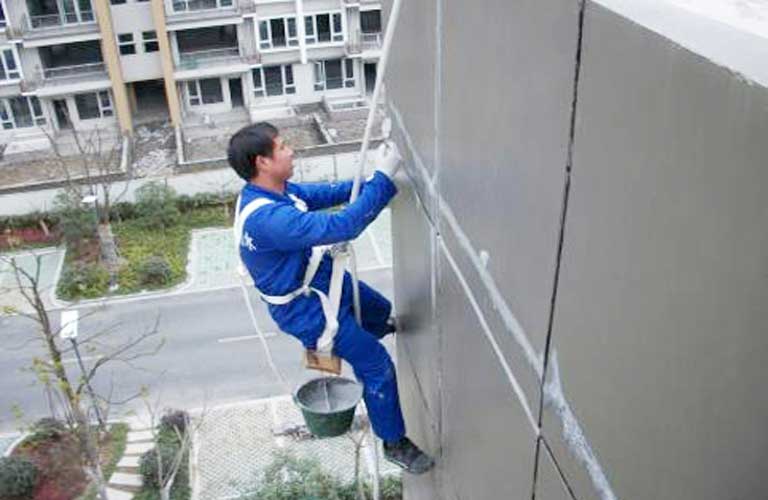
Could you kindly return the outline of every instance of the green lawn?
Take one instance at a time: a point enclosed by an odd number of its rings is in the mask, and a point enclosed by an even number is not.
[[[164,230],[146,228],[139,218],[113,224],[112,229],[117,242],[120,256],[125,262],[118,274],[119,287],[114,294],[128,294],[148,290],[170,288],[185,281],[190,238],[190,234],[193,229],[225,226],[231,223],[223,206],[213,206],[193,210],[183,213],[178,223]],[[147,285],[140,282],[138,269],[145,260],[153,256],[164,257],[170,266],[170,278],[162,285]],[[94,272],[93,284],[87,288],[69,293],[59,287],[59,296],[67,300],[100,297],[108,294],[108,279],[103,268],[98,272]],[[74,258],[66,258],[63,275],[67,275],[67,268],[75,265]]]

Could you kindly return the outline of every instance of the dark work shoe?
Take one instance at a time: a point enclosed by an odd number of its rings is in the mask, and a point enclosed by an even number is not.
[[[384,457],[389,461],[399,466],[409,473],[416,474],[422,474],[433,468],[434,464],[434,460],[423,452],[406,437],[404,437],[399,441],[392,444],[384,442]]]
[[[385,333],[385,335],[398,332],[397,331],[397,326],[394,318],[390,318],[387,322]]]

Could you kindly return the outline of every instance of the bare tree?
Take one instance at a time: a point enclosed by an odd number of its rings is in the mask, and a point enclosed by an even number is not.
[[[161,397],[152,403],[147,395],[144,399],[149,421],[149,425],[155,445],[150,452],[154,454],[155,475],[161,500],[170,500],[173,487],[181,469],[188,466],[188,457],[191,450],[194,435],[200,430],[205,418],[205,409],[201,410],[194,420],[185,412],[181,411],[165,410],[167,415],[176,415],[176,418],[166,420],[167,417],[158,419]],[[166,432],[172,432],[176,442],[176,446],[168,446],[161,437],[161,427],[165,428]]]
[[[15,281],[15,289],[21,296],[26,307],[0,304],[0,311],[5,314],[15,314],[29,319],[36,323],[35,335],[25,340],[23,346],[36,341],[43,347],[42,354],[33,359],[31,369],[45,388],[50,400],[54,399],[63,412],[67,423],[77,441],[83,467],[95,485],[101,500],[107,500],[106,483],[100,462],[100,446],[101,438],[106,430],[103,419],[95,426],[92,421],[85,397],[100,370],[109,365],[120,362],[131,365],[138,358],[154,354],[161,348],[163,341],[149,342],[150,338],[157,335],[159,318],[155,319],[154,325],[145,332],[114,345],[108,345],[102,340],[114,327],[91,333],[78,342],[97,358],[87,370],[82,364],[83,372],[79,378],[73,379],[65,370],[63,359],[77,348],[76,344],[68,346],[59,336],[66,324],[56,327],[50,316],[43,299],[44,291],[41,286],[41,255],[32,253],[36,262],[32,269],[27,269],[20,264],[15,256],[0,256],[0,264],[5,264],[12,274]],[[111,389],[106,396],[91,392],[93,408],[98,413],[98,408],[102,408],[105,414],[116,405],[124,404],[140,396],[141,391],[120,401],[113,399]],[[85,314],[81,319],[99,312],[98,308]],[[153,344],[145,348],[143,344]]]
[[[69,200],[83,200],[85,194],[90,195],[97,218],[97,233],[101,254],[108,268],[114,285],[119,260],[117,248],[110,224],[114,204],[120,201],[126,194],[131,176],[130,165],[126,166],[126,172],[119,176],[123,155],[124,137],[108,129],[98,127],[91,130],[84,131],[74,128],[69,131],[72,135],[74,147],[74,154],[64,154],[59,143],[49,130],[42,128],[50,143],[52,154],[50,159],[51,173],[65,181],[64,189]],[[118,182],[122,185],[117,188]]]

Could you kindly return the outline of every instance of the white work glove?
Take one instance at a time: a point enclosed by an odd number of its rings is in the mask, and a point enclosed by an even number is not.
[[[381,144],[377,150],[376,165],[376,170],[381,172],[391,179],[393,179],[398,169],[400,168],[402,160],[396,143],[390,140],[386,140]]]

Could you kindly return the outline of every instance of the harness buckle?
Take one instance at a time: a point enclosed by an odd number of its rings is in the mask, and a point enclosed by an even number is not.
[[[341,243],[337,243],[332,245],[328,251],[330,257],[334,258],[338,255],[348,253],[348,248],[349,242],[343,242]]]

